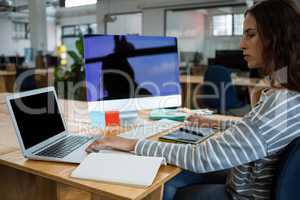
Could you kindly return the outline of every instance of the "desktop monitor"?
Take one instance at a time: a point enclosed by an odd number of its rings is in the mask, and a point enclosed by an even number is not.
[[[223,65],[235,71],[249,71],[249,69],[247,63],[244,58],[242,50],[216,50],[215,54],[214,64],[219,65]]]
[[[121,117],[125,118],[129,116],[139,110],[181,106],[181,89],[179,79],[179,64],[177,44],[176,38],[171,37],[120,35],[84,35],[84,54],[86,69],[86,80],[88,107],[89,111],[117,111],[121,112]]]

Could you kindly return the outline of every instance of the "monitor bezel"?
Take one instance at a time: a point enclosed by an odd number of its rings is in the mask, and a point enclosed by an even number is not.
[[[182,104],[182,90],[180,86],[180,71],[179,67],[180,63],[179,55],[178,42],[176,37],[162,36],[143,36],[141,37],[146,37],[169,38],[173,38],[175,41],[177,49],[177,60],[178,68],[177,72],[178,76],[179,94],[168,95],[162,96],[148,97],[130,98],[118,99],[106,100],[92,101],[88,101],[88,112],[104,112],[109,111],[128,112],[132,112],[142,110],[158,109],[161,108],[180,107]],[[91,37],[106,36],[115,36],[115,35],[105,34],[89,34],[84,36],[84,40]],[[87,89],[89,84],[90,83],[86,82]],[[117,35],[118,36],[129,36],[127,35]],[[167,105],[163,102],[167,101]],[[128,106],[124,108],[124,104]],[[86,68],[86,62],[85,65]]]

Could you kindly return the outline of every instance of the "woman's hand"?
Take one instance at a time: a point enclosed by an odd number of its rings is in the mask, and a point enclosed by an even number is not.
[[[203,116],[198,114],[196,114],[189,116],[187,119],[188,122],[185,124],[191,126],[211,128],[215,128],[219,127],[220,123],[220,121]]]
[[[89,153],[94,151],[98,151],[102,149],[112,148],[115,149],[125,151],[133,151],[137,142],[137,140],[135,140],[127,139],[115,136],[106,136],[101,139],[97,140],[88,146],[86,150]]]

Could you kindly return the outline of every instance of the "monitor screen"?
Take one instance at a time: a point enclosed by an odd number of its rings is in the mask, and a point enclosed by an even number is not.
[[[181,95],[181,88],[179,82],[179,62],[178,57],[177,42],[176,38],[172,37],[142,36],[102,35],[86,35],[84,38],[84,54],[86,66],[87,100],[90,102],[97,101],[118,100],[136,98],[163,97],[174,95]]]
[[[15,99],[11,99],[10,102],[15,119],[24,145],[25,149],[32,147],[58,134],[62,133],[65,129],[58,107],[56,99],[53,91],[49,91],[51,92],[46,92],[29,96],[22,97]]]

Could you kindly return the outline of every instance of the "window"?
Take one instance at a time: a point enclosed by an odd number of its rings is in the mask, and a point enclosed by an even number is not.
[[[62,36],[71,36],[75,35],[75,32],[76,26],[63,26],[62,29]]]
[[[228,36],[232,35],[232,15],[216,15],[218,16],[213,16],[213,35],[216,36]]]
[[[14,38],[17,39],[29,39],[30,36],[29,23],[23,22],[14,22]]]
[[[212,20],[213,22],[213,36],[227,36],[238,35],[242,35],[243,31],[243,22],[244,18],[243,14],[227,14],[225,15],[217,15],[213,16]]]
[[[97,31],[97,24],[83,24],[81,25],[67,25],[62,27],[62,37],[77,37],[81,34],[95,34]]]
[[[177,37],[178,41],[178,46],[180,53],[180,61],[182,65],[186,65],[194,60],[195,54],[196,52],[201,53],[204,51],[205,39],[205,21],[207,10],[203,9],[194,9],[192,10],[182,10],[178,11],[171,10],[167,11],[166,16],[166,36]]]
[[[165,32],[166,36],[173,36],[178,38],[178,48],[180,52],[180,61],[181,67],[186,67],[200,64],[209,64],[209,58],[215,58],[215,51],[225,49],[231,50],[239,49],[239,37],[232,37],[241,35],[243,31],[243,13],[246,9],[245,5],[237,6],[224,6],[209,8],[183,9],[170,9],[166,11],[166,28]],[[225,39],[222,37],[230,37]]]
[[[106,23],[106,33],[109,34],[118,34],[125,35],[123,34],[141,35],[142,33],[142,13],[133,13],[129,14],[125,14],[111,15],[106,15],[105,19]]]
[[[97,0],[83,0],[85,1],[81,0],[66,0],[65,3],[65,7],[73,7],[80,6],[89,5],[96,4],[97,2]]]
[[[243,33],[243,29],[244,15],[242,14],[235,14],[234,17],[234,35],[242,35]]]
[[[191,39],[195,38],[200,37],[205,34],[204,33],[204,23],[205,17],[204,10],[189,10],[185,11],[167,11],[167,14],[166,35],[180,38]]]
[[[62,42],[67,48],[67,50],[72,50],[76,51],[75,41],[79,38],[80,33],[85,34],[93,34],[97,33],[97,24],[95,23],[91,24],[87,24],[75,25],[67,25],[62,27]],[[68,57],[68,63],[72,63],[72,62]]]

